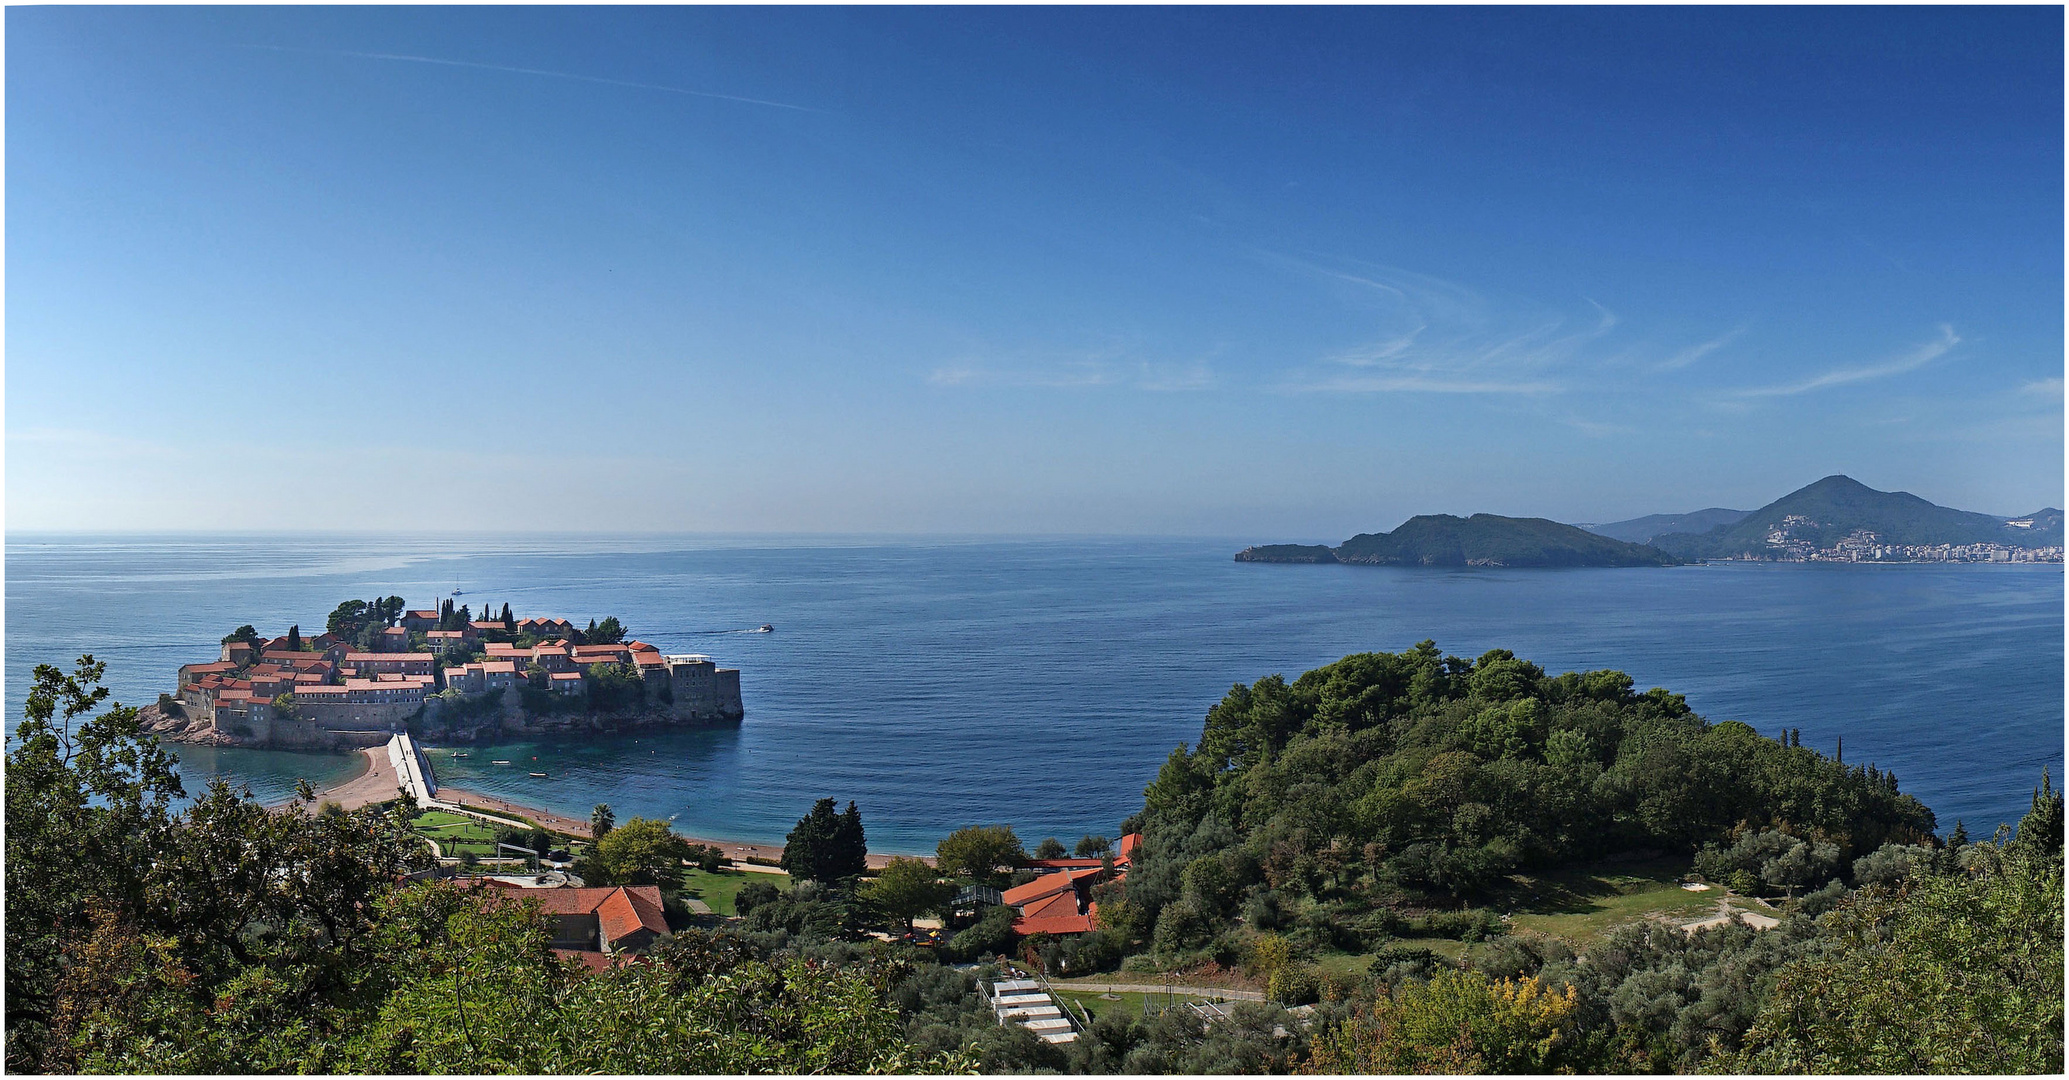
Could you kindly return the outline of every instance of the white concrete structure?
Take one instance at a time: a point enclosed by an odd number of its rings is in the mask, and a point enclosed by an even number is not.
[[[1017,1023],[1047,1042],[1058,1044],[1074,1042],[1078,1037],[1077,1024],[1069,1012],[1044,989],[1038,980],[1016,979],[980,985],[980,989],[990,1003],[1000,1024]]]

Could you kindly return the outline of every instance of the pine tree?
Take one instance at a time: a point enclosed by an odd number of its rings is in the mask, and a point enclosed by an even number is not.
[[[2034,789],[2030,811],[2019,823],[2014,843],[2041,854],[2058,858],[2062,856],[2064,840],[2064,795],[2053,788],[2050,773],[2044,769],[2042,786]]]
[[[301,651],[301,637],[298,624],[290,626],[287,635],[287,651]]]

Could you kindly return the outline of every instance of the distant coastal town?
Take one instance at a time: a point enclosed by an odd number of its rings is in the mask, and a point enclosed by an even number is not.
[[[355,749],[382,745],[400,731],[454,742],[547,732],[738,723],[744,715],[738,669],[722,668],[702,654],[664,655],[657,646],[626,637],[615,616],[580,628],[565,618],[515,618],[508,605],[479,619],[447,599],[434,609],[408,609],[400,596],[346,601],[330,614],[325,631],[305,638],[297,624],[278,637],[264,637],[248,624],[225,636],[216,660],[181,665],[175,690],[142,711],[146,727],[168,739],[218,745],[286,749]]]
[[[1788,515],[1768,531],[1765,540],[1769,552],[1762,561],[1843,562],[2063,563],[2063,546],[2023,547],[1994,542],[1926,545],[1889,543],[1874,530],[1857,529],[1832,545],[1818,546],[1801,534],[1819,527],[1819,523],[1804,515]],[[2011,529],[2032,529],[2036,523],[2030,519],[2006,521],[2005,526]]]

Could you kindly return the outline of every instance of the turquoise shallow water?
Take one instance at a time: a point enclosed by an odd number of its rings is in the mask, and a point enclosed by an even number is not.
[[[171,686],[178,663],[213,657],[219,637],[244,621],[275,633],[296,620],[308,631],[341,599],[398,593],[423,606],[459,587],[469,603],[509,601],[519,614],[619,615],[639,638],[741,668],[747,719],[738,729],[506,744],[461,761],[435,756],[442,781],[582,816],[598,801],[714,838],[777,842],[816,796],[858,801],[875,851],[921,851],[962,823],[1009,821],[1028,839],[1112,832],[1173,746],[1196,737],[1204,711],[1234,682],[1302,671],[1354,651],[1403,649],[1427,637],[1461,656],[1505,646],[1555,671],[1612,667],[1684,694],[1706,717],[1742,720],[1767,733],[1798,726],[1807,743],[1892,770],[1950,826],[1960,817],[1977,833],[2018,817],[2044,766],[2060,777],[2063,754],[2063,577],[2061,567],[1754,565],[1577,571],[1444,571],[1233,563],[1243,540],[1047,539],[1017,541],[749,538],[131,537],[12,535],[7,542],[6,707],[11,731],[34,664],[96,653],[119,700],[143,705]],[[217,772],[277,798],[300,776],[322,784],[352,768],[346,757],[182,747],[190,789]],[[768,621],[776,634],[740,634]]]

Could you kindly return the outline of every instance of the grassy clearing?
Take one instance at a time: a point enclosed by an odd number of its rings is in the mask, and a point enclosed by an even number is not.
[[[754,881],[764,881],[786,891],[790,888],[791,880],[788,875],[726,870],[711,873],[698,869],[688,869],[683,874],[685,898],[701,900],[717,915],[731,917],[735,915],[734,896],[746,885]]]
[[[1115,1012],[1135,1019],[1143,1016],[1144,1000],[1153,1000],[1158,1006],[1167,1002],[1210,1001],[1209,997],[1178,994],[1168,999],[1162,993],[1146,994],[1134,992],[1117,992],[1109,997],[1090,991],[1072,992],[1059,985],[1055,996],[1071,1002],[1095,1019]]]
[[[1678,878],[1687,871],[1686,863],[1665,860],[1648,863],[1595,865],[1534,877],[1517,876],[1503,896],[1492,907],[1512,913],[1511,927],[1560,938],[1579,950],[1598,943],[1615,927],[1658,916],[1684,921],[1712,912],[1725,893],[1716,888],[1694,893],[1680,888]]]
[[[481,858],[493,858],[499,856],[494,841],[500,827],[467,816],[434,810],[421,813],[411,824],[414,831],[437,842],[446,856],[457,857],[464,853],[470,853]]]

